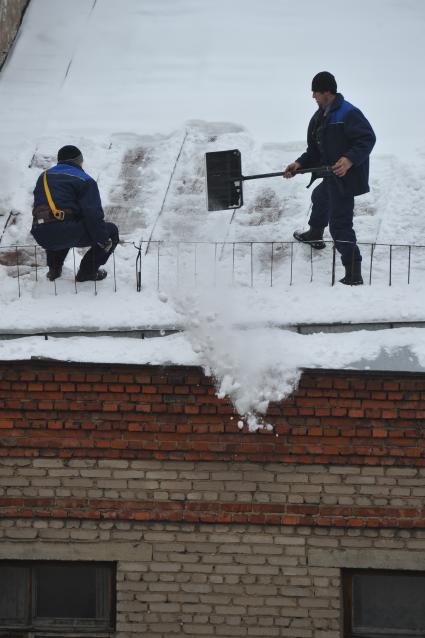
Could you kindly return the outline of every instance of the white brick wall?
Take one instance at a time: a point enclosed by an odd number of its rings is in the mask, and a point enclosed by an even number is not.
[[[336,638],[341,636],[341,569],[356,567],[406,569],[425,569],[425,529],[357,529],[251,525],[146,523],[123,520],[0,519],[0,558],[72,560],[96,559],[117,561],[117,638],[167,638],[175,636],[263,637]],[[425,469],[238,463],[208,463],[115,460],[1,459],[0,464],[0,497],[86,497],[157,501],[190,500],[222,501],[248,503],[353,504],[373,507],[379,505],[422,508],[425,485]]]
[[[295,638],[339,638],[341,624],[340,567],[375,567],[425,569],[425,531],[319,529],[306,527],[235,525],[146,524],[134,522],[121,522],[4,520],[0,521],[0,558],[55,559],[92,559],[117,561],[117,638],[192,636],[291,636]]]
[[[0,496],[104,498],[138,500],[200,500],[204,501],[340,505],[409,507],[422,508],[425,491],[425,467],[416,469],[387,467],[311,466],[300,465],[237,463],[200,463],[161,461],[25,459],[0,459]]]

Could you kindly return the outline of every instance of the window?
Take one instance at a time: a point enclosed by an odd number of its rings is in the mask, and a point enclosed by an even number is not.
[[[85,636],[96,636],[101,632],[110,632],[114,627],[115,567],[113,563],[36,561],[0,561],[0,636],[27,636],[27,632],[36,632],[36,637],[44,631],[63,633],[83,631]]]
[[[425,572],[396,571],[380,570],[343,570],[344,627],[344,638],[404,638],[425,637]]]

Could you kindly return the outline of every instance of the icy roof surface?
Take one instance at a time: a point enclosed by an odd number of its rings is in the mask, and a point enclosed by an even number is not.
[[[340,1],[329,0],[325,7],[313,0],[297,4],[271,0],[262,3],[252,0],[120,0],[118,11],[116,0],[31,0],[15,47],[0,75],[0,333],[15,331],[154,328],[183,328],[184,334],[138,343],[116,339],[30,340],[0,342],[0,358],[42,356],[97,361],[197,363],[215,374],[223,391],[231,395],[242,414],[265,409],[268,400],[286,394],[300,367],[357,367],[355,362],[380,367],[385,352],[393,363],[402,351],[402,369],[423,369],[425,349],[419,328],[336,335],[301,335],[277,330],[275,326],[303,323],[422,322],[425,318],[425,250],[407,245],[424,245],[425,122],[419,106],[425,102],[423,77],[425,4],[414,0],[359,0],[340,11]],[[306,228],[311,194],[305,188],[308,178],[255,180],[244,184],[244,206],[237,211],[207,212],[205,203],[204,152],[236,148],[241,151],[244,175],[278,171],[304,151],[307,122],[315,108],[310,91],[311,76],[324,69],[334,72],[341,92],[367,115],[379,138],[371,160],[371,193],[356,199],[355,229],[363,250],[365,287],[332,286],[332,247],[312,256],[306,246],[289,247],[293,230]],[[9,247],[33,243],[29,233],[34,182],[43,169],[53,164],[58,147],[72,143],[83,149],[86,170],[98,181],[107,218],[119,223],[123,244],[116,249],[115,276],[110,262],[108,279],[97,286],[74,284],[74,255],[70,254],[56,288],[46,280],[43,252]],[[136,292],[136,247],[142,242],[141,292]],[[337,280],[342,273],[337,257]]]

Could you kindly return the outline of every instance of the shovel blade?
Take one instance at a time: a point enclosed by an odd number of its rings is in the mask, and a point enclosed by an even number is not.
[[[205,153],[206,169],[206,182],[207,204],[208,211],[214,211],[240,208],[243,204],[242,176],[241,165],[241,154],[238,149],[215,152]]]

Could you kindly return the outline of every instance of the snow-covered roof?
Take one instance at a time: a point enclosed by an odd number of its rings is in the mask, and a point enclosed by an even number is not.
[[[197,363],[211,369],[242,410],[262,409],[267,400],[286,392],[300,367],[376,366],[423,370],[425,351],[421,329],[411,328],[333,335],[302,335],[276,328],[304,324],[424,322],[425,282],[424,214],[425,124],[418,105],[423,104],[423,75],[425,6],[422,2],[360,0],[341,11],[340,2],[331,0],[325,5],[309,0],[297,5],[271,0],[262,4],[252,0],[206,0],[192,4],[181,0],[121,0],[119,11],[115,0],[31,0],[14,48],[0,75],[0,304],[0,333],[86,330],[183,329],[184,333],[138,343],[104,337],[60,340],[36,338],[0,342],[0,357],[47,356],[96,361]],[[276,178],[246,183],[244,190],[245,206],[237,211],[206,212],[204,152],[236,148],[241,151],[245,175],[280,170],[304,149],[307,122],[315,107],[310,95],[310,78],[323,68],[333,72],[344,95],[365,112],[379,138],[371,161],[371,192],[356,201],[355,228],[363,249],[366,284],[371,270],[370,252],[373,248],[373,281],[361,288],[331,285],[332,247],[312,257],[306,246],[289,249],[293,230],[306,228],[310,198],[306,176],[287,181]],[[98,181],[106,215],[119,224],[123,241],[115,256],[115,279],[109,263],[109,278],[94,288],[88,283],[75,288],[73,254],[69,255],[62,278],[54,285],[46,280],[39,252],[36,280],[32,250],[19,249],[20,271],[18,279],[11,246],[30,243],[32,189],[41,170],[55,162],[55,153],[62,144],[75,144],[83,150],[86,170]],[[136,292],[135,261],[142,241],[142,291]]]

